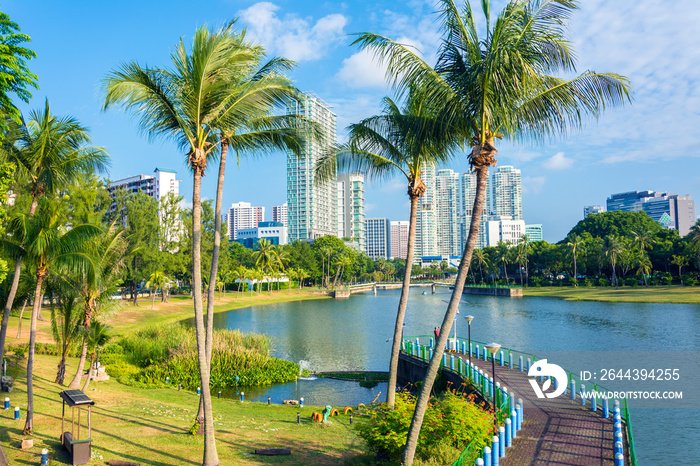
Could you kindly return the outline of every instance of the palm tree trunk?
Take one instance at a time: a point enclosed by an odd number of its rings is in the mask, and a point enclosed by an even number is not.
[[[201,165],[204,155],[201,155],[202,159],[197,159],[193,164],[194,173],[193,194],[193,226],[192,230],[193,248],[193,282],[194,304],[197,344],[199,369],[201,382],[202,401],[204,406],[204,447],[203,466],[214,466],[219,465],[219,460],[214,435],[212,404],[210,389],[210,376],[209,363],[207,355],[205,326],[204,325],[202,296],[201,257],[201,199],[200,195],[201,185],[201,177],[205,168]]]
[[[83,392],[86,392],[88,387],[91,380],[91,376],[93,368],[95,361],[95,355],[94,351],[91,357],[91,362],[89,368],[87,377],[82,389]]]
[[[416,402],[416,406],[409,430],[402,460],[402,465],[411,466],[414,460],[417,444],[429,399],[442,358],[452,324],[454,320],[462,294],[473,252],[479,232],[484,203],[486,187],[488,176],[488,165],[484,164],[475,167],[477,178],[476,193],[468,238],[465,247],[460,264],[453,292],[443,321],[438,339],[436,343],[435,350],[427,368],[425,378]]]
[[[397,382],[398,364],[400,350],[405,316],[410,288],[411,276],[411,266],[414,255],[414,249],[416,229],[417,206],[420,196],[411,196],[410,201],[409,233],[407,243],[407,251],[406,264],[401,294],[395,325],[390,362],[386,402],[390,409],[393,409],[395,402],[395,394]]]
[[[67,353],[67,346],[64,341],[62,349],[61,359],[58,366],[57,371],[55,382],[60,385],[63,385],[65,380],[66,365],[65,365]]]
[[[26,297],[21,310],[20,313],[18,324],[18,329],[16,338],[19,339],[21,335],[21,327],[23,314],[26,306],[29,299],[29,296]]]
[[[16,258],[14,273],[10,290],[3,313],[0,331],[0,365],[4,357],[4,352],[7,330],[11,308],[13,306],[17,291],[21,272],[21,258]],[[21,326],[21,318],[20,320],[20,328]]]
[[[87,337],[84,334],[80,358],[76,373],[68,388],[71,389],[76,389],[79,387],[82,376],[82,374],[86,360],[87,355],[88,345]]]
[[[574,251],[574,277],[575,285],[576,287],[578,283],[577,280],[578,275],[577,274],[577,266],[576,255]]]
[[[25,425],[22,433],[26,435],[33,433],[33,413],[34,409],[33,396],[33,368],[35,356],[35,347],[37,322],[40,305],[40,300],[35,299],[33,307],[30,328],[30,332],[29,351],[27,365],[27,412]],[[34,296],[42,296],[41,290],[46,274],[45,270],[37,272],[37,282]]]

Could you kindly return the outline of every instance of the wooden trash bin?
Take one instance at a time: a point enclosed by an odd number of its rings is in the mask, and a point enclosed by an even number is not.
[[[66,448],[70,455],[72,465],[79,465],[86,464],[90,461],[91,455],[91,408],[95,403],[86,395],[80,390],[68,390],[58,393],[63,401],[62,413],[61,438],[62,445]],[[81,439],[80,433],[81,427],[81,415],[83,408],[87,408],[87,427],[88,429],[87,438]],[[64,431],[65,410],[66,404],[71,410],[71,431]],[[76,408],[77,410],[77,430],[76,427]]]

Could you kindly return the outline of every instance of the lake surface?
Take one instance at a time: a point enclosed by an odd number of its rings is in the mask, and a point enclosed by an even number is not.
[[[467,337],[467,327],[463,317],[468,314],[475,316],[472,325],[472,339],[484,342],[496,341],[505,347],[541,355],[560,353],[604,351],[618,353],[628,359],[643,351],[676,351],[686,386],[689,379],[700,379],[700,370],[696,370],[700,352],[700,306],[694,305],[571,302],[548,298],[507,299],[487,296],[465,295],[457,321],[457,336]],[[386,372],[400,290],[354,295],[348,300],[317,300],[273,304],[229,311],[215,315],[215,327],[267,334],[273,339],[274,356],[304,364],[313,371],[369,370]],[[666,408],[633,408],[631,416],[636,447],[640,464],[700,464],[700,406],[690,403],[689,407],[678,409],[669,401]],[[249,391],[252,399],[266,401],[268,395],[274,398],[304,396],[307,404],[331,404],[338,406],[369,402],[380,391],[385,392],[385,384],[369,389],[360,388],[356,382],[325,381],[305,381]],[[405,323],[405,336],[431,334],[433,328],[440,325],[447,305],[441,301],[450,297],[448,289],[438,289],[438,293],[423,295],[420,287],[411,290]],[[577,362],[558,359],[563,367],[573,370]],[[644,368],[646,364],[626,360],[626,366]],[[686,406],[691,394],[684,391]]]

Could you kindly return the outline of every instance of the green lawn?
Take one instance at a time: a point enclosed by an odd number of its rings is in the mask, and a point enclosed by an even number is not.
[[[632,288],[628,287],[622,287],[618,289],[610,287],[543,287],[539,288],[531,287],[524,289],[524,296],[552,297],[567,300],[581,300],[611,302],[654,303],[677,303],[700,304],[700,287],[666,286],[656,286],[647,288],[643,287]]]

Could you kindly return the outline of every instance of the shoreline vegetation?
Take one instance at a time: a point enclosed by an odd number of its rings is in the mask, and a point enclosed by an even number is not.
[[[624,287],[617,288],[611,287],[581,287],[563,286],[561,287],[526,287],[523,291],[525,297],[547,297],[556,298],[568,301],[592,301],[616,303],[651,303],[674,304],[700,304],[700,291],[699,287],[683,286]]]

